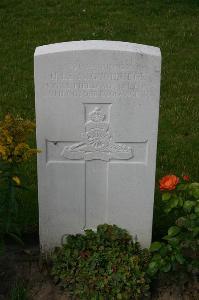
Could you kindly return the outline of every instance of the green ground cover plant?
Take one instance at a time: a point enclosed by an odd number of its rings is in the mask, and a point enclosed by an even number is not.
[[[149,291],[149,277],[146,272],[150,257],[149,251],[145,249],[142,250],[138,242],[135,242],[126,230],[119,228],[115,225],[110,225],[104,224],[97,227],[97,232],[90,230],[85,230],[85,235],[69,235],[63,247],[56,249],[52,258],[53,263],[52,274],[55,280],[60,286],[69,290],[72,295],[76,296],[80,299],[103,300],[120,299],[127,300],[132,298],[136,300],[148,295]]]
[[[0,62],[1,66],[0,75],[0,120],[8,112],[33,120],[35,115],[33,72],[33,56],[35,48],[40,45],[64,41],[94,39],[118,40],[153,45],[161,48],[162,56],[162,71],[161,94],[157,162],[157,178],[169,173],[189,173],[193,181],[197,180],[199,168],[198,164],[199,158],[198,143],[199,121],[198,76],[199,62],[198,58],[199,38],[199,6],[197,0],[164,0],[135,0],[97,0],[93,1],[87,0],[34,0],[0,0]],[[22,231],[36,231],[38,221],[36,161],[34,158],[30,166],[24,165],[23,172],[26,176],[24,184],[29,187],[29,191],[18,192],[17,197],[21,208],[18,218]],[[174,219],[173,215],[166,216],[162,208],[161,195],[157,189],[155,199],[154,222],[154,239],[166,233],[168,225],[172,223]]]

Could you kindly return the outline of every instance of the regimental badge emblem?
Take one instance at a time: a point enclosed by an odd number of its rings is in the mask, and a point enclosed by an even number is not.
[[[106,120],[106,116],[99,107],[95,107],[89,114],[88,119],[85,123],[85,131],[82,135],[82,141],[69,146],[65,146],[61,154],[64,157],[68,159],[77,159],[92,160],[96,159],[106,161],[113,159],[129,159],[133,157],[133,149],[125,144],[121,143],[115,143],[112,137],[110,130],[110,123]]]

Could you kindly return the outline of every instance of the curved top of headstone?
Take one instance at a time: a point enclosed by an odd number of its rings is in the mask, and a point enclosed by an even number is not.
[[[101,50],[122,51],[138,53],[145,55],[160,56],[160,49],[157,47],[149,46],[140,44],[117,41],[97,40],[88,40],[86,41],[75,41],[59,43],[52,44],[40,46],[36,48],[35,52],[35,56],[49,54],[54,53],[58,53],[67,51],[84,50]]]

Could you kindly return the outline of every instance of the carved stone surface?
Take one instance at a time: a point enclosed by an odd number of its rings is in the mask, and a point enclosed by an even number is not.
[[[107,223],[116,224],[130,231],[131,235],[136,235],[143,246],[148,246],[151,240],[154,188],[159,102],[160,72],[161,58],[159,49],[154,47],[121,42],[101,41],[80,41],[55,44],[38,47],[35,52],[35,86],[37,133],[37,147],[43,151],[38,156],[38,181],[40,242],[43,251],[49,250],[60,244],[62,237],[66,234],[82,233],[85,228],[96,228],[98,224]]]
[[[114,143],[113,139],[109,130],[109,123],[105,119],[106,116],[103,113],[100,108],[96,107],[94,110],[89,113],[89,118],[85,124],[85,131],[82,135],[82,142],[74,144],[70,146],[66,146],[61,154],[63,157],[71,159],[79,159],[90,160],[97,159],[101,160],[108,161],[112,158],[119,159],[128,159],[133,157],[133,150],[128,145],[118,143]]]

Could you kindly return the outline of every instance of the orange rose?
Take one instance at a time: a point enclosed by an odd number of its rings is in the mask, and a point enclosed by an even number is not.
[[[168,176],[164,176],[159,182],[160,186],[160,190],[162,191],[165,190],[173,190],[175,189],[177,184],[179,183],[179,178],[177,176],[173,175],[166,175]]]

